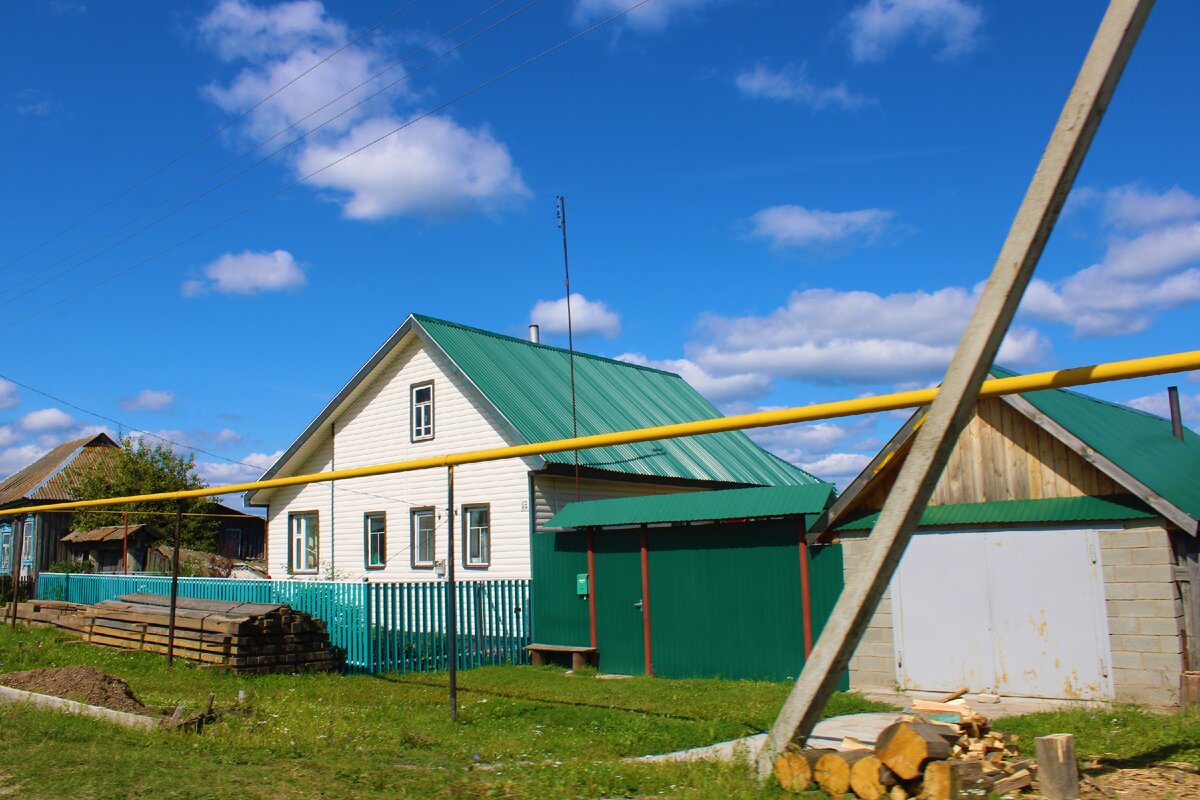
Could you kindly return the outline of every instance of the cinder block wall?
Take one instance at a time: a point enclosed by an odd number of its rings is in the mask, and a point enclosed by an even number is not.
[[[885,593],[850,664],[850,685],[852,690],[864,690],[881,689],[893,692],[898,686],[895,652],[890,586]],[[841,542],[843,547],[844,573],[847,583],[855,566],[861,563],[868,548],[868,538],[864,535],[856,537],[842,537]]]
[[[1153,705],[1170,705],[1178,702],[1178,686],[1182,663],[1180,632],[1184,625],[1182,603],[1174,576],[1174,557],[1168,533],[1162,526],[1154,527],[1135,527],[1099,532],[1110,641],[1113,684],[1117,701]]]

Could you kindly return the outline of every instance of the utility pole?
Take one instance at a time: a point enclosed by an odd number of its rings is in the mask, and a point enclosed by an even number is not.
[[[174,650],[174,643],[176,628],[176,616],[178,592],[181,528],[183,502],[179,499],[176,504],[174,527],[172,567],[172,575],[169,608],[167,657],[166,661],[168,669],[173,668]]]
[[[447,522],[448,536],[447,559],[447,639],[450,716],[452,721],[457,720],[457,606],[455,594],[456,587],[455,574],[455,550],[456,518],[454,510],[454,466],[450,464],[447,468]]]
[[[565,197],[560,195],[557,199],[557,219],[562,235],[568,333],[572,428],[572,438],[578,437],[577,414],[577,406],[575,382],[572,315],[567,232],[567,220],[565,204]],[[579,456],[579,450],[574,450],[576,502],[581,499]]]

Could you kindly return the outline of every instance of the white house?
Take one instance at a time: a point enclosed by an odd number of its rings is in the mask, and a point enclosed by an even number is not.
[[[268,558],[271,577],[324,577],[377,580],[434,580],[443,573],[450,534],[456,535],[456,569],[465,577],[530,578],[533,532],[569,501],[732,487],[817,483],[817,479],[757,446],[741,432],[580,451],[577,486],[574,452],[456,467],[453,511],[447,514],[447,473],[440,469],[248,492],[247,505],[268,508]],[[281,477],[563,438],[572,435],[570,360],[566,350],[412,314],[329,403],[263,477]],[[677,374],[577,352],[574,361],[578,431],[582,435],[715,417],[720,413]]]

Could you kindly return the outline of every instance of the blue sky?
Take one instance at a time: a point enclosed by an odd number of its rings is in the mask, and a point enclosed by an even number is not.
[[[54,443],[119,423],[198,447],[201,472],[214,483],[256,477],[412,310],[518,336],[535,320],[549,343],[565,343],[561,251],[553,198],[567,196],[577,347],[679,371],[727,412],[796,405],[934,383],[948,360],[980,282],[986,277],[1103,12],[1103,3],[983,2],[979,0],[846,0],[842,2],[652,0],[596,30],[588,30],[637,0],[290,2],[99,3],[40,0],[0,8],[6,177],[0,184],[0,373],[23,386],[0,380],[0,475],[22,467]],[[1195,152],[1197,64],[1191,54],[1200,6],[1165,0],[1153,11],[1000,360],[1016,370],[1046,369],[1195,348],[1200,280],[1200,174]],[[899,424],[896,414],[763,432],[759,440],[805,468],[844,484]],[[1180,383],[1189,424],[1200,422],[1197,374],[1095,387],[1094,394],[1162,412],[1168,383]],[[569,44],[491,83],[510,68],[576,35]]]

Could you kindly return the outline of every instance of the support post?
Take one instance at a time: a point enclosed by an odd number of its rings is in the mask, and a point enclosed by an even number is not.
[[[14,521],[19,521],[19,526],[14,525],[13,539],[10,546],[12,555],[11,574],[11,582],[12,594],[10,610],[11,618],[10,625],[15,629],[18,613],[18,592],[20,577],[21,564],[23,557],[24,528],[27,523],[23,516]]]
[[[174,655],[173,649],[176,627],[176,618],[178,591],[181,527],[183,501],[176,501],[176,509],[174,525],[172,564],[172,578],[169,604],[168,637],[166,661],[168,669],[172,668]]]
[[[457,720],[457,620],[456,613],[457,607],[455,595],[456,582],[455,575],[455,558],[456,516],[454,510],[454,466],[447,466],[447,522],[448,536],[447,559],[447,640],[450,717],[452,721]]]
[[[595,594],[596,590],[594,540],[594,533],[590,529],[586,534],[588,588],[588,603],[590,646],[594,651],[597,647],[597,618]]]
[[[805,663],[811,656],[813,645],[813,631],[811,607],[810,560],[809,548],[804,528],[802,524],[800,528],[799,551],[802,615]]]
[[[128,574],[128,537],[129,533],[128,518],[128,512],[122,512],[123,522],[123,528],[122,569],[122,574]]]
[[[1039,793],[1047,800],[1077,800],[1080,796],[1078,766],[1076,761],[1074,737],[1070,734],[1054,734],[1036,738],[1037,777],[1039,784]]]
[[[914,531],[957,438],[968,419],[985,376],[992,363],[1056,221],[1129,56],[1153,4],[1152,0],[1112,0],[1090,49],[987,282],[949,366],[939,391],[903,465],[870,537],[871,548],[848,581],[814,649],[770,731],[758,759],[758,774],[764,779],[770,776],[775,759],[793,739],[806,740],[854,653]]]
[[[646,676],[653,676],[652,638],[649,567],[649,553],[648,528],[647,524],[642,524],[640,531],[640,545],[642,600],[641,610],[643,618],[644,668]]]

